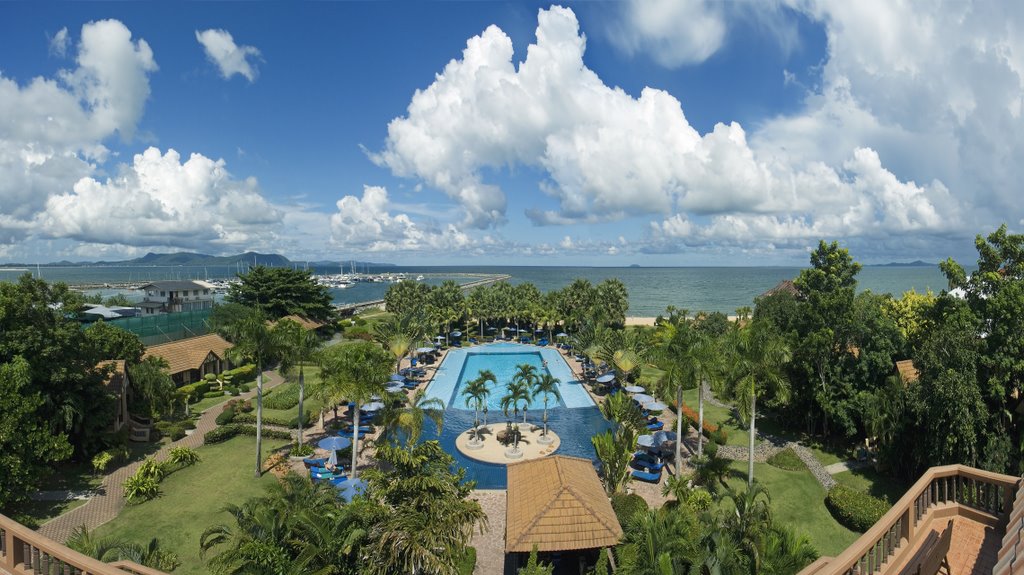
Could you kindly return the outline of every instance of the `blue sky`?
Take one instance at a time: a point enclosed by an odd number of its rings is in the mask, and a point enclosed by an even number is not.
[[[1022,8],[1012,3],[972,4],[800,1],[730,2],[640,0],[556,5],[520,2],[154,3],[63,3],[58,10],[23,1],[0,5],[0,163],[0,261],[111,260],[157,251],[272,251],[297,259],[373,260],[407,264],[698,265],[803,264],[818,239],[839,240],[865,263],[971,256],[972,237],[1004,223],[1017,230],[1024,217],[1017,191],[1024,149]]]

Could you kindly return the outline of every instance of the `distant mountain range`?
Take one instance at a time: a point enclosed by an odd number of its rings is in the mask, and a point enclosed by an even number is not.
[[[920,260],[916,260],[912,262],[892,262],[884,264],[874,264],[868,267],[934,267],[938,264],[926,262]]]
[[[208,266],[234,266],[238,264],[284,267],[296,265],[307,265],[321,267],[340,266],[344,264],[347,269],[351,267],[353,262],[315,261],[317,262],[293,261],[282,255],[276,254],[263,254],[249,251],[241,254],[225,256],[214,256],[205,254],[184,252],[161,254],[149,253],[142,257],[129,260],[113,261],[75,262],[64,261],[41,264],[45,266]],[[368,267],[390,267],[395,264],[376,263],[355,261],[355,265],[359,270]],[[9,263],[3,266],[34,267],[35,264]]]

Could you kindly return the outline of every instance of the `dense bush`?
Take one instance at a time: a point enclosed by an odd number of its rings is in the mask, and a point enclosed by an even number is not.
[[[792,448],[787,448],[778,452],[766,460],[769,464],[781,469],[792,471],[804,470],[806,466],[796,453]]]
[[[238,385],[254,381],[256,378],[256,366],[253,364],[247,364],[231,370],[224,371],[221,375],[222,379],[230,379],[233,385]]]
[[[200,461],[200,457],[197,451],[191,448],[179,446],[179,447],[170,448],[168,460],[173,464],[183,467],[192,465]]]
[[[210,384],[204,381],[185,385],[178,388],[176,392],[180,397],[188,397],[190,403],[198,402],[203,396],[205,394],[210,391]]]
[[[344,336],[349,339],[360,339],[368,341],[372,341],[373,337],[370,331],[366,326],[356,326],[350,327],[344,330]]]
[[[282,410],[289,409],[297,405],[299,398],[299,388],[297,384],[289,383],[276,387],[272,393],[267,395],[264,400],[264,404],[265,408]]]
[[[825,500],[826,506],[834,517],[841,525],[858,532],[865,532],[881,518],[888,510],[890,506],[886,501],[841,485],[836,485],[829,492]]]
[[[203,398],[215,398],[224,396],[224,392],[219,390],[214,390],[207,392],[202,395]]]
[[[232,422],[236,414],[234,405],[225,406],[225,410],[216,417],[215,421],[217,425],[224,425]]]
[[[240,391],[238,387],[232,387],[228,388],[229,395],[236,397],[240,395]]]
[[[301,446],[293,443],[290,451],[290,455],[296,457],[300,456],[305,457],[311,456],[314,452],[313,448],[310,444],[306,443]]]
[[[642,497],[636,494],[629,494],[617,493],[612,495],[611,500],[612,507],[615,512],[620,524],[625,525],[639,512],[643,512],[648,510],[648,505]]]
[[[278,417],[265,413],[263,414],[262,423],[265,425],[271,425],[283,427],[296,427],[298,424],[298,418],[297,416],[286,419],[281,417]],[[235,416],[234,423],[251,424],[255,424],[256,420],[256,413],[240,413]],[[307,411],[303,413],[304,426],[309,425],[313,415]]]
[[[103,473],[113,464],[118,464],[127,460],[130,455],[129,449],[125,446],[121,446],[108,449],[99,453],[93,457],[92,462],[93,469],[97,473]]]
[[[725,430],[714,424],[709,422],[706,416],[703,425],[703,434],[721,444],[725,444],[727,440],[727,435]],[[685,404],[682,408],[683,414],[696,425],[698,419],[698,413]]]
[[[142,477],[136,474],[127,478],[123,484],[125,498],[129,504],[140,503],[156,497],[160,494],[159,481],[149,477]]]
[[[249,425],[238,423],[233,423],[220,426],[206,433],[204,437],[205,443],[211,444],[225,441],[238,435],[242,435],[255,436],[256,430],[255,425]],[[264,438],[277,439],[291,439],[291,433],[282,430],[264,429],[262,434]]]
[[[172,441],[176,441],[186,436],[186,432],[187,427],[185,422],[159,421],[154,426],[155,430],[159,432],[161,436],[166,436],[171,437]],[[193,423],[191,428],[195,428]]]

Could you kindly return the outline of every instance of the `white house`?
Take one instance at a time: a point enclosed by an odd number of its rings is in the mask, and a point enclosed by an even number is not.
[[[144,292],[144,300],[137,305],[143,310],[143,315],[149,315],[211,309],[214,302],[214,286],[206,282],[186,280],[187,281],[160,281],[151,283],[140,287]]]

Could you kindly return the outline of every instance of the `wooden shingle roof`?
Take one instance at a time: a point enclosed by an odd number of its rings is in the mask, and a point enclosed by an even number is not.
[[[901,380],[905,385],[916,381],[919,379],[919,372],[912,360],[902,360],[896,362],[896,368]]]
[[[283,317],[277,321],[289,320],[293,321],[303,327],[306,331],[319,329],[325,325],[324,323],[295,314]],[[275,326],[278,322],[274,322]]]
[[[766,297],[782,293],[790,294],[794,297],[799,297],[800,293],[794,282],[791,280],[782,280],[780,283],[762,294],[758,297]]]
[[[174,374],[194,369],[199,369],[211,352],[219,358],[224,359],[226,351],[234,346],[216,334],[209,334],[201,336],[189,338],[169,343],[156,345],[148,347],[143,357],[155,356],[163,358],[168,364],[168,373]]]
[[[562,551],[597,548],[616,545],[624,534],[590,460],[563,456],[550,456],[512,464],[507,467],[508,486],[507,490],[506,553],[531,551],[533,545],[537,545],[539,551]]]
[[[126,362],[123,360],[105,360],[96,365],[96,369],[105,370],[112,368],[102,384],[111,392],[119,395],[123,389],[125,381],[125,366]]]
[[[1001,548],[997,556],[998,561],[992,571],[993,575],[1024,575],[1024,481],[1022,481],[1016,493],[1014,504],[1011,510],[1005,534],[1001,542]]]

